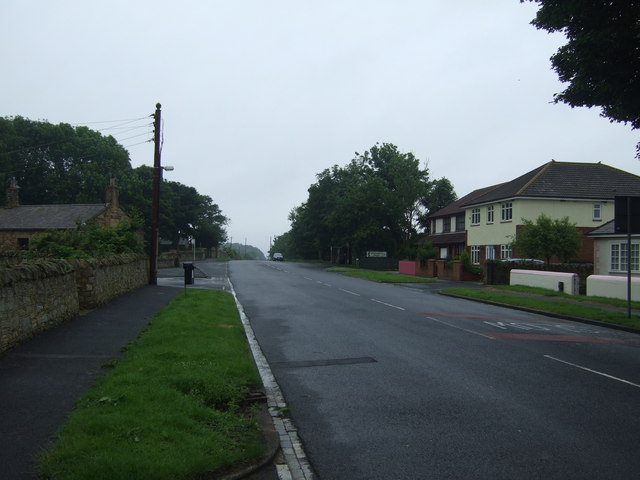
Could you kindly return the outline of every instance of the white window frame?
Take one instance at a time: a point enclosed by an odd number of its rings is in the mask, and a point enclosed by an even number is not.
[[[473,208],[471,211],[471,225],[479,225],[480,223],[480,208]]]
[[[628,268],[627,263],[627,242],[622,242],[620,243],[612,243],[610,246],[610,267],[611,271],[626,272]],[[640,271],[640,243],[632,243],[631,248],[631,268],[632,272],[636,272]]]
[[[487,260],[491,260],[495,259],[495,253],[496,255],[495,246],[491,245],[487,245],[485,248],[485,259]]]
[[[480,246],[474,245],[475,246],[471,246],[471,263],[477,266],[480,262]]]
[[[599,203],[594,203],[593,206],[593,220],[596,221],[601,221],[602,219],[602,211],[601,204]]]
[[[511,258],[512,254],[512,249],[510,244],[504,244],[500,246],[500,258],[502,259]]]
[[[506,202],[501,204],[501,221],[504,222],[510,222],[512,221],[513,211],[513,206],[512,202]]]
[[[486,219],[487,224],[491,224],[494,223],[494,206],[492,205],[488,206],[487,207],[487,215],[486,213],[487,221]]]

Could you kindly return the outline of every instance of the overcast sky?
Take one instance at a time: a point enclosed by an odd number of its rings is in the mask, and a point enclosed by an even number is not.
[[[563,89],[548,59],[565,41],[564,36],[540,31],[529,25],[538,7],[515,0],[224,0],[199,1],[1,0],[0,5],[0,116],[23,116],[31,119],[85,125],[115,136],[128,150],[134,167],[153,164],[150,117],[160,101],[164,125],[163,164],[176,167],[164,177],[189,185],[211,197],[229,219],[228,233],[234,242],[248,243],[268,252],[270,237],[289,231],[288,213],[307,199],[307,190],[325,168],[346,163],[378,142],[389,142],[427,162],[432,178],[448,177],[460,197],[476,189],[515,178],[551,160],[604,163],[639,175],[640,163],[634,157],[638,133],[599,116],[599,111],[552,104],[553,94]],[[118,120],[140,119],[125,125]]]

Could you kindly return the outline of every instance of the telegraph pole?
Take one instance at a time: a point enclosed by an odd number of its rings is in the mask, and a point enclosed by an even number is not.
[[[159,232],[159,205],[161,177],[161,151],[160,147],[161,139],[161,104],[157,102],[154,117],[154,161],[152,187],[152,207],[151,228],[150,251],[150,262],[149,285],[157,285],[157,266],[158,254]]]

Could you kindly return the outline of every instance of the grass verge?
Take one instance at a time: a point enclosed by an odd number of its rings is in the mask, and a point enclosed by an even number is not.
[[[640,318],[636,315],[629,319],[626,312],[607,310],[605,306],[620,306],[617,301],[612,303],[610,299],[604,299],[604,303],[598,301],[599,297],[576,297],[565,294],[559,294],[545,289],[517,288],[511,288],[503,289],[530,295],[522,295],[499,292],[493,289],[453,288],[443,289],[442,293],[480,300],[533,309],[540,311],[615,324],[636,328],[640,328]],[[550,296],[558,296],[562,297],[561,301],[541,298],[543,295]]]
[[[78,401],[76,408],[58,433],[54,445],[40,457],[40,475],[57,480],[180,479],[194,478],[202,474],[256,459],[265,453],[255,412],[241,406],[253,386],[260,384],[260,378],[248,348],[233,297],[227,292],[207,290],[192,290],[177,298],[157,315],[138,339],[130,345],[121,360],[107,362],[104,368],[113,368],[109,373],[98,378],[87,393]]]
[[[400,274],[393,272],[386,272],[360,269],[348,267],[329,267],[325,271],[342,273],[346,275],[381,283],[432,283],[436,281],[434,279]]]

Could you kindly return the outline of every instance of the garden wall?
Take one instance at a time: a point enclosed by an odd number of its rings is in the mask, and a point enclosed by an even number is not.
[[[133,254],[123,254],[95,259],[70,260],[70,262],[74,269],[77,288],[79,305],[81,310],[91,309],[104,304],[114,298],[148,283],[149,275],[149,264],[146,256]]]
[[[73,269],[69,263],[63,260],[43,261],[24,263],[10,267],[0,268],[0,352],[8,349],[27,338],[76,316],[79,310],[78,297]]]
[[[0,352],[7,350],[22,341],[40,332],[76,316],[80,310],[89,309],[105,303],[118,296],[148,283],[148,261],[146,256],[128,254],[99,259],[81,260],[40,260],[0,266]]]

